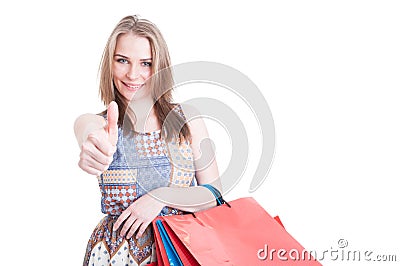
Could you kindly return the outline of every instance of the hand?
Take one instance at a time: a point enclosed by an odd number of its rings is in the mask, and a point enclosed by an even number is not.
[[[86,139],[82,143],[80,156],[79,167],[85,171],[90,174],[96,175],[100,175],[103,171],[107,170],[113,159],[113,155],[116,150],[116,146],[118,139],[118,107],[115,102],[111,102],[107,109],[107,125],[103,128],[97,129],[89,133]]]
[[[124,224],[120,232],[120,236],[122,237],[126,235],[126,239],[130,239],[137,230],[139,230],[136,235],[137,239],[141,237],[148,226],[157,216],[161,211],[164,205],[161,201],[148,194],[145,194],[132,203],[126,210],[124,210],[115,223],[113,227],[113,231],[117,231],[123,222]]]

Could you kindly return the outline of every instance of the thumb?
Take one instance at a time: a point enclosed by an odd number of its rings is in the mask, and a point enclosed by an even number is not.
[[[118,106],[116,102],[112,101],[109,105],[107,109],[107,124],[106,131],[108,132],[110,141],[114,145],[116,145],[118,138],[118,123],[117,125],[119,113],[118,110]]]

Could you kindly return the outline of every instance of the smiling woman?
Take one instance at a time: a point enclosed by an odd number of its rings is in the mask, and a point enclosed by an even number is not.
[[[205,123],[199,118],[187,122],[183,105],[172,102],[171,90],[174,85],[167,46],[157,27],[149,21],[128,15],[119,22],[110,36],[105,48],[100,67],[100,96],[107,108],[100,115],[86,114],[78,117],[75,123],[75,134],[81,149],[79,165],[84,171],[97,177],[102,196],[101,200],[102,212],[106,215],[94,230],[89,240],[83,265],[143,265],[155,262],[154,239],[151,223],[157,216],[180,214],[186,211],[193,212],[206,209],[217,205],[213,195],[207,188],[196,185],[211,184],[221,190],[221,184],[215,156],[208,156],[209,163],[197,159],[203,154],[212,154],[211,148],[199,144],[205,139],[209,138]]]
[[[145,81],[150,78],[152,61],[151,54],[151,47],[147,38],[137,36],[132,33],[128,33],[119,36],[117,40],[117,45],[115,50],[114,59],[112,67],[113,71],[114,82],[120,94],[125,97],[126,100],[131,100],[134,94],[137,98],[145,97],[145,95],[150,93],[148,88],[144,88]],[[140,89],[140,97],[136,92]]]

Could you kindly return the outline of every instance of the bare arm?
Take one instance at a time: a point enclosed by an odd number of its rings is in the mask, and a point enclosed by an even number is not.
[[[199,115],[198,111],[190,106],[186,106],[184,110],[186,116],[189,121],[188,125],[191,132],[192,138],[191,146],[193,153],[196,172],[196,180],[199,185],[206,184],[211,184],[222,193],[222,187],[219,175],[218,167],[215,158],[215,153],[211,144],[208,140],[209,136],[206,126],[203,120]],[[154,196],[162,201],[167,206],[185,211],[194,212],[212,207],[216,205],[215,197],[213,195],[206,187],[199,186],[185,188],[165,187],[157,189],[151,192]],[[195,119],[190,119],[195,116]]]
[[[108,106],[107,115],[107,121],[101,116],[93,114],[85,114],[78,117],[75,122],[74,127],[75,135],[79,146],[81,150],[79,164],[80,168],[90,174],[99,175],[106,170],[112,161],[116,149],[116,145],[118,137],[118,128],[117,124],[118,118],[118,108],[115,102],[113,102]]]

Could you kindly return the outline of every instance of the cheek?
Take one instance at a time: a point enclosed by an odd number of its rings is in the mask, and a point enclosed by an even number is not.
[[[142,72],[142,76],[144,79],[148,79],[151,75],[151,71],[152,72],[150,68],[146,69],[145,68]]]
[[[122,66],[117,65],[113,64],[112,67],[112,74],[114,78],[118,78],[118,79],[122,77],[124,72],[124,70]]]

